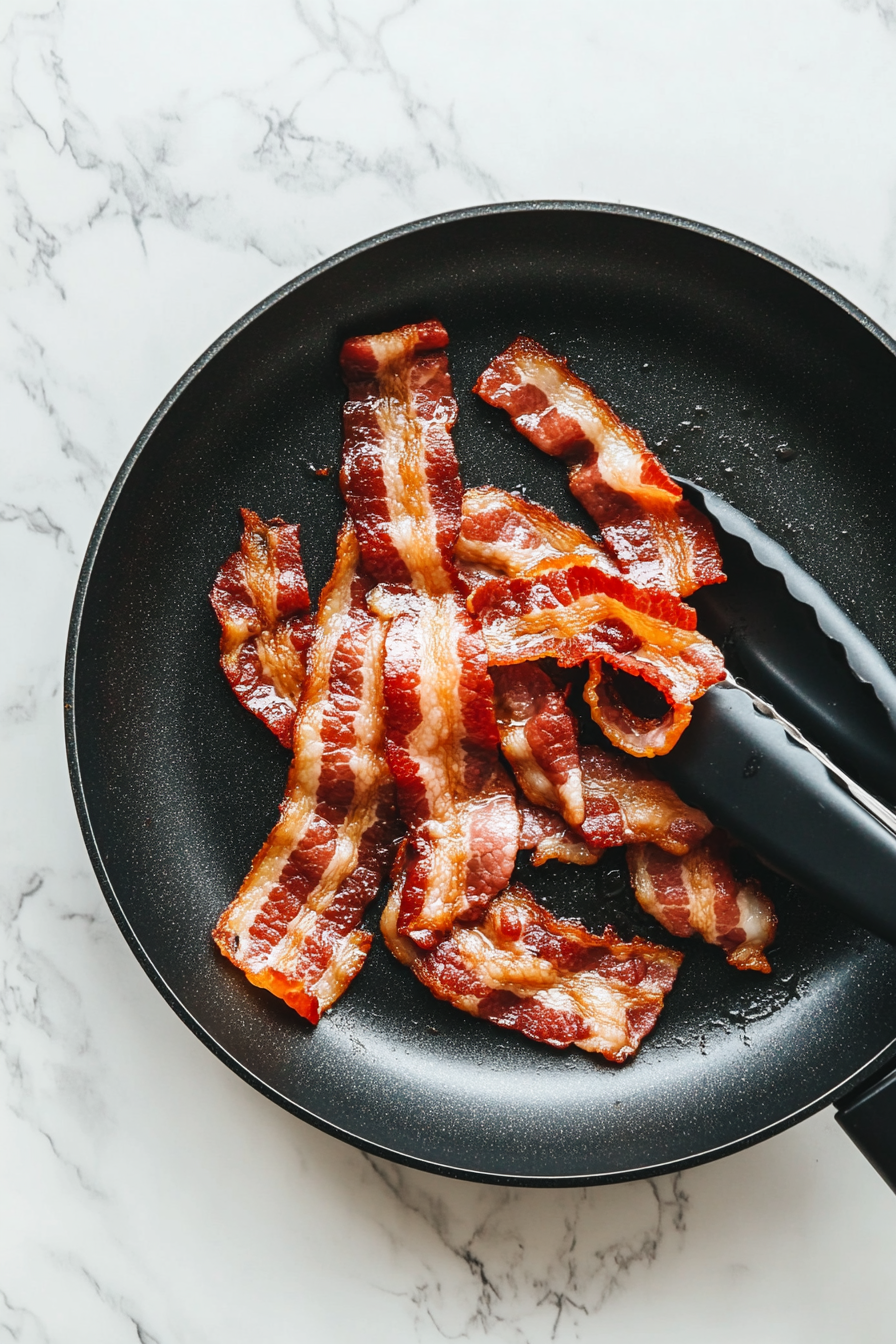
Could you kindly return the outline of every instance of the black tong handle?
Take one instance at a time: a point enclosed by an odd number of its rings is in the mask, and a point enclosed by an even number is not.
[[[836,1119],[840,1125],[891,1188],[896,1192],[896,1077],[896,1067],[891,1062],[886,1071],[838,1104]]]

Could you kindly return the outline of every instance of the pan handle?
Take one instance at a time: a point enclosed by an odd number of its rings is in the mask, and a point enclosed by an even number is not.
[[[838,1103],[836,1120],[891,1188],[896,1192],[896,1067],[891,1063],[884,1072]]]

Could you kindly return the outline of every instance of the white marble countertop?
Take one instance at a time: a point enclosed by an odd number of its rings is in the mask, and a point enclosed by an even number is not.
[[[604,1189],[525,1191],[458,1183],[375,1161],[303,1125],[249,1089],[202,1047],[156,994],[116,930],[88,863],[70,797],[62,735],[61,681],[64,640],[78,567],[103,497],[137,432],[183,369],[243,311],[315,260],[401,221],[476,202],[541,197],[616,200],[698,218],[766,245],[824,278],[896,333],[896,2],[892,0],[513,0],[153,0],[0,0],[3,314],[0,326],[0,568],[2,583],[0,978],[0,1337],[28,1344],[230,1344],[249,1339],[285,1344],[314,1335],[371,1340],[636,1341],[655,1337],[698,1344],[892,1339],[895,1301],[896,1200],[826,1113],[748,1152],[680,1176]]]

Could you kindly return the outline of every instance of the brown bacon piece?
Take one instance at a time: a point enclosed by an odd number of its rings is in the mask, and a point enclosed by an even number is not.
[[[358,547],[353,528],[347,522],[339,536],[334,572],[321,597],[294,737],[294,753],[280,819],[259,852],[234,902],[222,913],[213,935],[220,950],[256,984],[275,994],[313,1024],[334,1003],[363,965],[373,935],[358,928],[363,912],[376,894],[391,854],[395,828],[393,786],[385,760],[382,703],[383,626],[365,607],[368,582],[360,572]]]
[[[603,540],[621,569],[637,582],[662,587],[686,597],[702,585],[724,581],[719,552],[709,520],[687,502],[638,431],[622,423],[609,406],[569,369],[565,360],[555,357],[529,337],[520,336],[486,368],[473,389],[488,403],[509,411],[514,424],[539,450],[566,459],[570,475],[570,489],[600,526]]]
[[[528,889],[515,884],[493,900],[480,924],[454,926],[449,937],[427,952],[400,936],[397,926],[397,899],[391,896],[381,923],[389,947],[434,995],[471,1014],[561,1049],[572,1044],[618,1063],[632,1056],[655,1024],[682,961],[682,954],[637,938],[625,944],[610,927],[597,936],[577,922],[557,919],[537,904]]]
[[[672,637],[664,648],[649,645],[632,651],[619,651],[589,660],[590,675],[583,692],[592,716],[611,743],[630,755],[644,757],[669,753],[690,722],[694,703],[714,684],[724,679],[725,671],[723,657],[719,649],[703,636],[695,635],[692,644]],[[660,692],[667,702],[668,710],[657,718],[643,717],[629,706],[619,691],[615,672],[637,677]]]
[[[534,805],[525,798],[519,801],[520,822],[519,850],[533,850],[532,863],[537,867],[552,859],[582,866],[595,865],[604,851],[585,842],[579,832],[570,827],[556,811]]]
[[[511,664],[553,656],[561,666],[571,666],[589,658],[591,675],[585,694],[594,718],[613,744],[634,755],[649,756],[668,753],[690,720],[693,702],[726,675],[721,651],[693,628],[696,613],[669,594],[662,599],[595,568],[573,567],[551,571],[534,578],[494,579],[479,585],[467,600],[471,611],[480,617],[491,665]],[[661,693],[670,709],[657,720],[638,719],[619,697],[606,668],[639,677]]]
[[[520,849],[534,849],[533,862],[537,867],[553,857],[564,863],[594,864],[605,848],[649,842],[675,855],[685,854],[709,834],[713,826],[704,813],[685,804],[668,784],[652,776],[645,765],[617,752],[587,745],[580,749],[579,764],[583,788],[584,822],[578,827],[568,827],[557,811],[522,804]]]
[[[774,941],[777,922],[773,907],[754,880],[741,883],[735,878],[728,860],[728,841],[722,832],[715,831],[697,847],[678,858],[650,844],[632,845],[626,853],[638,903],[673,934],[684,938],[698,933],[708,943],[723,947],[729,963],[739,969],[770,973],[771,967],[763,951]]]
[[[344,409],[344,450],[340,486],[356,527],[365,567],[374,581],[406,584],[435,594],[450,591],[454,586],[453,548],[460,528],[462,487],[450,432],[457,414],[444,348],[448,342],[447,332],[438,321],[428,321],[378,335],[351,338],[342,346],[341,368],[349,393]]]
[[[703,812],[685,804],[668,784],[654,777],[645,765],[619,753],[594,746],[584,746],[580,754],[585,806],[585,819],[580,829],[588,843],[598,848],[645,842],[650,842],[676,855],[683,855],[707,836],[712,829],[712,824]]]
[[[519,820],[513,787],[499,763],[493,693],[481,632],[456,593],[436,595],[380,586],[369,595],[369,607],[387,621],[384,683],[388,760],[397,786],[399,807],[410,832],[395,890],[400,894],[399,932],[427,948],[446,935],[455,920],[477,918],[491,897],[506,885],[512,872],[518,846]]]
[[[550,509],[509,492],[488,486],[466,490],[463,497],[463,517],[455,554],[463,575],[471,574],[464,586],[470,591],[477,585],[476,576],[481,573],[484,578],[502,575],[513,578],[538,575],[554,568],[563,568],[573,564],[599,567],[610,573],[620,573],[617,564],[603,546],[579,528],[562,520]]]
[[[495,710],[502,749],[525,796],[534,804],[557,810],[570,825],[581,825],[585,815],[576,721],[566,704],[566,693],[559,691],[547,673],[532,663],[493,668],[491,674],[495,689]]]
[[[227,559],[217,576],[209,598],[221,627],[221,667],[241,704],[262,720],[286,747],[291,747],[296,710],[304,677],[305,659],[312,632],[309,595],[300,553],[298,525],[287,524],[279,517],[266,522],[250,509],[241,509],[243,528],[240,548]]]

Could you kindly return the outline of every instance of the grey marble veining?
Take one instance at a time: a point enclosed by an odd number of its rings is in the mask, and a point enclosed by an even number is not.
[[[62,737],[62,653],[77,569],[102,500],[127,449],[168,388],[221,330],[277,285],[348,243],[411,218],[476,202],[550,196],[626,201],[708,221],[772,247],[827,280],[896,331],[896,7],[891,0],[679,0],[444,3],[193,0],[9,0],[0,6],[0,278],[0,571],[4,575],[0,705],[0,1337],[24,1344],[232,1344],[248,1338],[283,1344],[315,1334],[342,1340],[638,1341],[656,1336],[698,1344],[890,1338],[896,1202],[826,1114],[756,1149],[673,1178],[593,1190],[531,1191],[459,1184],[371,1159],[300,1124],[245,1087],[192,1038],[147,982],[108,915],[84,852],[69,793]]]

